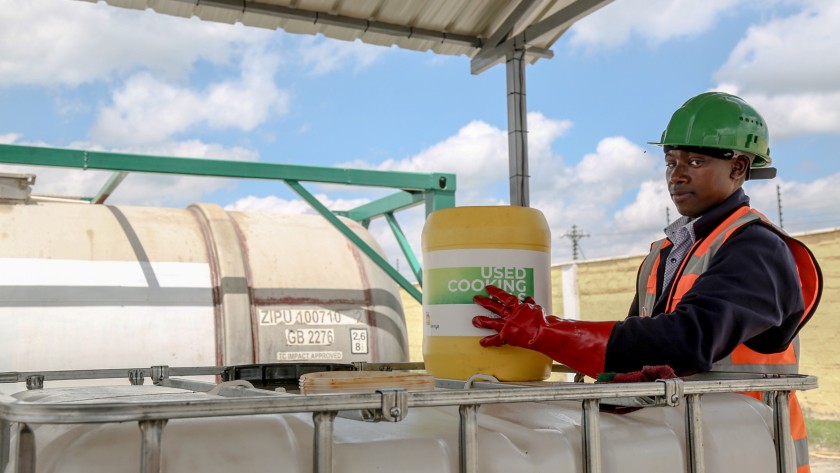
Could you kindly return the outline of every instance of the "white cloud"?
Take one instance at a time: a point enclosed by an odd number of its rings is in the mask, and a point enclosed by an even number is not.
[[[317,76],[324,75],[342,68],[351,67],[355,73],[375,63],[387,53],[388,49],[379,46],[366,44],[359,41],[326,40],[322,38],[304,37],[299,41],[299,56],[305,66],[309,69],[311,74]]]
[[[596,149],[575,166],[564,166],[562,157],[553,152],[552,145],[572,127],[569,121],[548,118],[539,113],[530,113],[528,117],[529,129],[529,142],[531,206],[544,212],[554,236],[554,255],[557,260],[570,259],[569,242],[560,237],[575,224],[583,231],[592,232],[591,241],[595,241],[596,234],[614,233],[616,226],[639,233],[626,238],[599,239],[598,244],[585,253],[588,258],[640,251],[650,242],[650,235],[664,226],[664,209],[667,204],[664,182],[660,183],[661,191],[657,191],[655,184],[647,184],[623,212],[613,216],[633,195],[641,182],[663,179],[658,172],[659,158],[646,153],[642,148],[621,137],[610,137],[599,142]],[[500,200],[490,188],[501,188],[502,194],[507,195],[508,181],[507,132],[482,122],[474,121],[461,128],[456,135],[446,139],[413,156],[385,161],[374,168],[386,170],[429,172],[451,172],[457,175],[457,205],[507,205],[507,200]],[[424,217],[422,212],[413,214],[399,213],[400,223],[416,253],[420,251],[420,238]],[[373,224],[371,227],[392,259],[401,253],[386,227],[378,231]],[[653,200],[656,207],[641,218],[640,211]],[[345,164],[352,167],[375,167],[362,161]],[[625,222],[618,219],[634,219]]]
[[[840,22],[840,2],[812,2],[810,7],[788,17],[777,18],[764,23],[751,26],[716,73],[714,78],[723,83],[731,83],[754,94],[775,95],[830,93],[840,91],[840,61],[836,60],[837,52],[840,47],[840,31],[837,27]]]
[[[5,144],[12,144],[16,142],[20,137],[20,134],[16,133],[7,133],[5,134],[0,134],[0,143]]]
[[[679,217],[672,205],[664,177],[659,180],[648,180],[641,182],[634,201],[617,211],[614,216],[616,229],[627,232],[642,232],[664,228],[668,222],[665,217],[669,214],[671,222]],[[666,207],[670,209],[666,212]]]
[[[687,38],[702,34],[714,26],[719,17],[738,4],[739,0],[708,0],[699,2],[695,0],[622,0],[613,2],[578,22],[570,30],[570,44],[592,50],[615,48],[635,38],[641,38],[652,44],[657,45],[676,38]]]
[[[658,221],[664,222],[664,205],[658,204],[664,189],[664,182],[657,180],[657,165],[659,158],[646,153],[642,148],[623,137],[608,137],[598,143],[594,152],[586,154],[576,166],[554,171],[557,177],[551,185],[532,187],[532,206],[541,210],[549,222],[554,240],[552,252],[555,260],[562,261],[572,259],[571,240],[562,236],[571,231],[573,224],[580,231],[590,235],[580,241],[580,248],[586,259],[640,252],[650,240],[651,232],[663,226]],[[656,203],[653,208],[648,209],[651,203]]]
[[[772,141],[798,135],[814,133],[840,133],[840,90],[832,93],[816,94],[818,93],[787,94],[771,96],[744,91],[738,94],[759,112],[766,119],[771,138],[771,151],[773,147]]]
[[[489,204],[495,202],[492,192],[487,192],[489,186],[503,184],[506,188],[509,174],[508,159],[508,137],[507,132],[482,121],[473,121],[461,128],[455,135],[435,144],[415,155],[404,159],[388,159],[377,165],[360,160],[337,165],[385,170],[416,172],[440,172],[457,174],[457,197],[459,205],[470,205]],[[529,131],[528,135],[529,145],[530,174],[541,178],[550,178],[549,168],[561,162],[551,149],[551,144],[567,132],[571,125],[570,121],[549,119],[537,112],[528,113]]]
[[[657,160],[638,146],[630,142],[625,137],[608,137],[598,143],[595,153],[586,154],[576,167],[577,180],[581,186],[590,189],[595,186],[600,190],[593,195],[589,193],[588,198],[611,203],[628,190],[637,188],[640,180],[653,174]],[[621,176],[620,180],[615,178]]]
[[[224,207],[227,210],[249,212],[266,212],[290,214],[316,214],[317,212],[307,203],[299,199],[284,199],[273,196],[260,197],[252,196],[246,196]],[[364,198],[354,199],[333,199],[326,195],[318,193],[314,196],[330,210],[348,210],[359,206],[369,202],[369,199]]]
[[[837,209],[836,203],[840,197],[840,188],[835,184],[840,178],[840,174],[835,174],[807,183],[777,179],[770,181],[757,181],[748,185],[747,191],[751,198],[751,205],[761,211],[771,220],[779,225],[779,197],[781,197],[782,223],[785,229],[790,232],[799,232],[825,228],[832,228],[840,226],[840,213]]]
[[[239,45],[265,42],[273,33],[265,30],[161,15],[150,10],[142,11],[117,8],[100,3],[60,0],[0,0],[3,13],[0,17],[0,86],[17,84],[66,85],[71,86],[110,79],[139,67],[148,68],[163,74],[172,80],[185,77],[196,61],[202,60],[217,64],[227,63]]]
[[[128,79],[120,89],[114,92],[112,104],[100,110],[97,121],[91,133],[95,141],[108,145],[135,145],[143,143],[157,143],[169,140],[172,136],[203,126],[218,130],[234,128],[249,132],[272,115],[287,113],[289,95],[274,84],[274,74],[278,65],[278,58],[273,55],[251,51],[243,58],[240,78],[210,84],[204,90],[196,91],[188,86],[179,86],[145,73],[140,73]]]
[[[113,87],[110,103],[100,108],[88,141],[66,145],[72,148],[170,156],[258,160],[258,151],[235,146],[215,144],[188,138],[197,130],[254,130],[271,117],[288,113],[289,94],[276,86],[274,77],[284,59],[270,49],[270,42],[277,39],[277,32],[182,18],[92,3],[62,0],[0,0],[4,13],[0,20],[0,45],[15,45],[0,49],[0,86],[18,84],[72,87],[91,82],[106,82],[105,87]],[[119,187],[108,203],[184,206],[217,190],[234,185],[233,180],[131,173]],[[303,38],[305,64],[319,74],[341,67],[368,67],[386,50],[353,43]],[[110,173],[91,171],[83,172],[43,167],[3,166],[5,170],[34,172],[39,175],[35,193],[88,196],[98,191]],[[72,114],[93,109],[97,104],[58,96],[55,103],[59,112]],[[186,82],[193,68],[202,62],[214,64],[213,82],[197,85]],[[8,132],[0,137],[3,142],[20,142],[22,135]],[[335,208],[356,206],[359,201],[339,200],[330,204]],[[225,78],[222,74],[233,69],[238,76]],[[53,143],[20,143],[49,146]]]
[[[738,94],[759,111],[768,123],[772,140],[810,133],[840,133],[840,65],[836,52],[840,47],[840,30],[836,27],[840,20],[840,2],[810,2],[809,7],[791,16],[774,19],[763,24],[750,27],[715,75],[720,84],[715,88]]]

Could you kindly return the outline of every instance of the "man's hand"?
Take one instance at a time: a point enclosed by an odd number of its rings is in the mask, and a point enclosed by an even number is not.
[[[485,289],[490,297],[482,296],[474,296],[474,302],[500,317],[477,316],[472,319],[474,327],[487,328],[498,332],[481,339],[480,344],[485,347],[500,346],[506,344],[538,351],[575,370],[594,378],[604,370],[607,344],[616,322],[592,322],[561,319],[544,313],[543,308],[535,303],[533,299],[527,296],[522,302],[515,296],[489,284]]]
[[[493,313],[497,314],[499,318],[484,316],[475,316],[472,321],[475,327],[496,330],[497,334],[487,336],[480,340],[481,345],[487,347],[508,344],[525,348],[529,348],[539,332],[540,328],[546,325],[546,316],[542,307],[536,304],[533,298],[527,296],[522,302],[514,295],[508,293],[492,285],[488,285],[485,289],[490,296],[474,296],[474,302]]]

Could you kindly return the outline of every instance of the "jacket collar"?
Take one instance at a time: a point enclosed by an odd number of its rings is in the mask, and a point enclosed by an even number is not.
[[[697,239],[701,239],[707,236],[712,231],[726,218],[733,212],[740,207],[749,205],[749,198],[744,192],[742,188],[739,188],[720,204],[712,208],[695,221],[694,230]]]

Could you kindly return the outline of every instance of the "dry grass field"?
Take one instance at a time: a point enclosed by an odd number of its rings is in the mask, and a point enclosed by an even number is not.
[[[840,230],[797,235],[815,254],[822,268],[825,281],[822,299],[818,311],[801,333],[801,358],[800,369],[802,373],[816,375],[819,379],[819,389],[799,394],[806,416],[823,419],[840,419],[840,409],[837,402],[840,398],[840,372],[836,371],[840,363],[840,318],[831,315],[840,308]],[[580,262],[578,269],[579,281],[581,318],[585,320],[617,320],[625,316],[633,297],[636,272],[643,256],[635,256],[605,260]],[[422,337],[423,331],[420,305],[403,292],[403,299],[410,337],[411,361],[422,361]],[[560,267],[553,267],[552,272],[553,302],[554,313],[562,313],[563,299]]]

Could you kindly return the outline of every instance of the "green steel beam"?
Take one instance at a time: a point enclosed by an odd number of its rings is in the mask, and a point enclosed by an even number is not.
[[[454,194],[448,191],[431,191],[424,193],[400,191],[398,192],[347,211],[333,212],[339,215],[345,216],[361,223],[365,228],[369,228],[370,220],[381,216],[385,217],[418,283],[422,288],[422,268],[413,250],[394,216],[394,212],[419,204],[428,200],[428,208],[433,209],[454,206]],[[448,183],[454,186],[454,176],[450,176]]]
[[[201,176],[303,181],[378,187],[386,187],[420,191],[436,189],[453,189],[454,175],[443,173],[421,173],[351,169],[268,163],[173,157],[152,156],[53,148],[0,144],[0,163],[102,170],[157,173]]]
[[[419,290],[412,285],[408,280],[352,230],[325,206],[313,195],[302,186],[298,181],[286,179],[286,183],[302,198],[307,202],[325,218],[346,237],[359,247],[368,257],[399,284],[406,291],[419,302],[422,302],[422,295]]]
[[[344,216],[361,223],[384,215],[396,211],[416,205],[425,199],[424,193],[418,192],[398,191],[398,192],[345,211],[338,211],[334,213]]]
[[[425,201],[429,193],[434,194],[441,191],[431,191],[426,193],[402,191],[398,192],[347,211],[333,212],[337,214],[345,216],[362,224],[365,228],[369,228],[370,220],[384,215],[418,283],[422,288],[422,270],[419,262],[405,235],[394,216],[394,212],[416,205]],[[454,176],[449,176],[447,183],[454,185]],[[434,196],[429,196],[430,200],[435,201]]]
[[[422,289],[422,268],[413,251],[405,235],[394,216],[392,212],[387,212],[385,217],[400,247],[404,254],[415,277],[418,282],[418,284]]]

